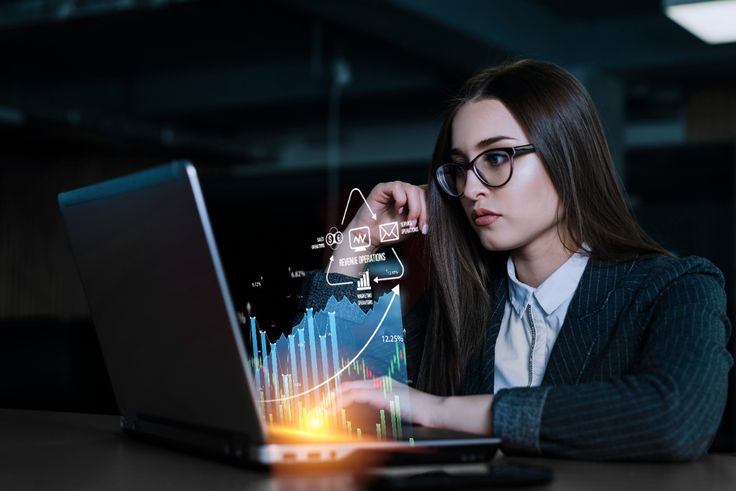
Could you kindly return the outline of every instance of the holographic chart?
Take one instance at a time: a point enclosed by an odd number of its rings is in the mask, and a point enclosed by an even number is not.
[[[395,383],[407,384],[406,352],[404,343],[399,280],[404,276],[404,265],[390,242],[398,240],[400,234],[413,233],[418,230],[409,221],[375,224],[383,247],[373,254],[365,253],[365,243],[370,240],[368,227],[342,231],[335,225],[308,247],[312,254],[323,254],[348,239],[355,255],[344,260],[367,265],[360,279],[349,281],[330,272],[333,262],[332,255],[323,269],[310,274],[324,275],[326,286],[335,290],[325,304],[294,313],[295,321],[289,325],[275,326],[266,321],[263,326],[259,320],[257,297],[248,303],[248,312],[239,314],[249,351],[250,365],[262,419],[269,428],[290,430],[359,439],[393,439],[412,441],[402,422],[402,408],[407,409],[409,401],[396,390]],[[368,380],[382,393],[386,403],[383,409],[344,407],[341,401],[341,384],[353,380]],[[252,286],[261,293],[269,284],[268,277],[260,276]],[[294,280],[304,279],[306,272],[288,267],[288,275]],[[353,301],[344,295],[346,289],[354,290]]]

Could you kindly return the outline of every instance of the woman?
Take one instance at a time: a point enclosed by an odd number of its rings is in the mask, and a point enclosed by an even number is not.
[[[674,259],[636,224],[619,187],[598,115],[587,92],[568,72],[553,64],[527,60],[481,71],[467,82],[449,110],[436,143],[428,187],[399,182],[377,184],[366,200],[377,217],[376,221],[364,205],[347,228],[370,226],[399,219],[415,221],[428,240],[431,289],[406,320],[408,357],[413,412],[402,417],[420,424],[502,437],[504,451],[596,459],[690,460],[705,454],[721,420],[727,393],[727,373],[733,360],[724,347],[730,334],[721,272],[704,258]],[[343,383],[343,404],[360,402],[382,407],[387,404],[382,392],[369,383]],[[331,271],[358,278],[361,272],[355,265]],[[344,245],[335,252],[338,259],[351,254]]]

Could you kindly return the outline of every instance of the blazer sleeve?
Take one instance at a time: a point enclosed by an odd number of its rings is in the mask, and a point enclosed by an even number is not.
[[[305,308],[322,309],[332,295],[338,299],[346,297],[352,302],[357,302],[357,295],[355,287],[356,278],[338,273],[330,273],[330,278],[333,283],[339,283],[335,286],[331,285],[327,282],[326,275],[323,270],[313,270],[307,272],[304,279],[301,290],[301,299],[298,306],[299,312],[303,312]]]
[[[718,427],[725,405],[728,384],[727,375],[733,359],[726,349],[731,327],[725,313],[725,298],[722,273],[703,259],[700,266],[670,277],[660,275],[645,284],[641,317],[644,326],[638,361],[628,373],[603,381],[569,385],[503,389],[496,394],[492,408],[493,434],[504,439],[503,449],[508,453],[541,454],[583,459],[684,461],[696,459],[706,453]]]

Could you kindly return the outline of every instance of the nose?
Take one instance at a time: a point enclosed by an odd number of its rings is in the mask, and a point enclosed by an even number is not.
[[[466,176],[466,181],[463,195],[467,198],[474,201],[480,197],[488,195],[489,189],[483,182],[482,183],[472,169],[468,169]]]

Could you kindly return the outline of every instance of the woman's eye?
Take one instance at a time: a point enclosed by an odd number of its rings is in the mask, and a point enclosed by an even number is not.
[[[493,166],[498,166],[504,164],[508,159],[508,155],[504,152],[490,152],[486,154],[484,158],[487,163]]]

